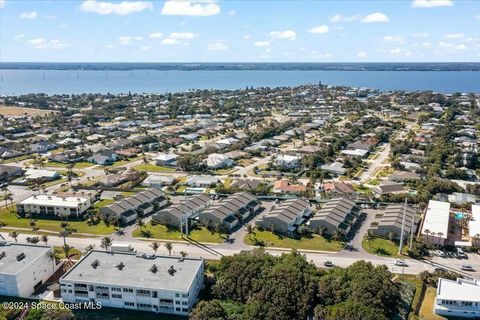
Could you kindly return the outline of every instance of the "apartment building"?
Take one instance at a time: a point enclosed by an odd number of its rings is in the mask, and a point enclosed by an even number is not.
[[[197,194],[189,197],[179,203],[173,205],[163,210],[161,210],[152,216],[152,219],[156,222],[165,225],[180,227],[187,219],[191,219],[196,217],[203,210],[210,205],[211,199],[207,195],[203,194]]]
[[[71,216],[80,217],[86,210],[90,208],[92,204],[90,198],[70,196],[65,196],[65,197],[47,194],[43,194],[41,195],[33,195],[21,201],[16,204],[17,210],[21,215],[26,214],[30,214],[34,215],[38,214],[43,215],[52,215],[68,217]]]
[[[480,280],[471,280],[458,278],[456,281],[442,278],[439,278],[436,296],[434,304],[434,313],[438,315],[450,317],[455,317],[476,318],[480,317]]]
[[[128,253],[120,252],[110,252],[93,250],[84,257],[60,279],[61,293],[64,302],[75,303],[89,302],[100,303],[105,307],[121,308],[182,315],[186,316],[198,299],[198,295],[203,285],[203,277],[204,263],[203,259]]]
[[[332,235],[337,230],[345,234],[347,234],[357,219],[359,213],[355,202],[346,198],[336,198],[327,202],[315,215],[309,222],[310,228],[316,231],[323,230],[323,233]]]
[[[260,208],[259,204],[255,197],[249,193],[245,192],[240,192],[232,195],[213,205],[199,214],[199,221],[204,225],[210,226],[212,227],[220,223],[229,230],[231,230],[238,225],[244,220],[246,219]]]
[[[24,244],[13,243],[2,241],[0,243],[0,296],[4,296],[21,297],[25,298],[30,296],[48,280],[57,270],[63,264],[50,257],[54,250],[48,246]]]
[[[269,213],[255,222],[256,226],[269,230],[286,234],[292,234],[296,231],[297,227],[303,223],[311,214],[312,210],[308,201],[299,198],[287,200],[273,207]]]
[[[167,204],[168,200],[165,195],[161,190],[155,188],[151,188],[140,192],[130,197],[121,200],[101,208],[99,211],[102,216],[116,216],[124,223],[129,223],[134,221],[137,219],[139,212],[143,215],[147,215],[153,213],[156,207],[159,208]]]

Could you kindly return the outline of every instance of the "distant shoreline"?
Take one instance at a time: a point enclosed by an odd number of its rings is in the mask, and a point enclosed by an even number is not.
[[[137,70],[174,71],[269,71],[273,70],[280,71],[360,71],[466,71],[470,71],[475,72],[480,71],[480,63],[447,62],[439,63],[247,63],[166,63],[95,63],[79,62],[59,63],[51,62],[47,63],[19,62],[2,62],[0,65],[0,70],[62,70],[93,71],[132,71]]]

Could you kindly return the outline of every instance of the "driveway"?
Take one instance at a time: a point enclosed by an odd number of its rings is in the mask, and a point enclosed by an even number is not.
[[[364,183],[368,181],[374,177],[378,168],[386,166],[384,162],[388,157],[389,156],[391,147],[390,148],[390,143],[386,143],[386,144],[382,146],[382,150],[381,151],[377,153],[375,158],[366,162],[368,162],[368,166],[367,170],[364,171],[360,177],[360,181]]]

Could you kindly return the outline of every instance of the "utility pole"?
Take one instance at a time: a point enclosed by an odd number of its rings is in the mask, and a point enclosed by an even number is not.
[[[410,235],[410,239],[409,250],[411,251],[413,246],[414,228],[415,220],[415,216],[417,212],[417,208],[415,205],[415,211],[412,217],[411,226]]]
[[[400,237],[399,251],[398,254],[401,255],[402,253],[403,246],[404,230],[405,218],[407,202],[407,198],[405,198],[404,208],[402,220],[401,234]]]

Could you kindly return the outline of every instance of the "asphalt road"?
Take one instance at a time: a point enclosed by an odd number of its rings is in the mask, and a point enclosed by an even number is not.
[[[393,273],[418,274],[426,270],[431,271],[438,265],[433,265],[429,262],[419,261],[411,259],[406,259],[408,266],[403,268],[394,266],[395,258],[381,257],[358,251],[351,252],[346,250],[336,253],[303,252],[308,260],[314,262],[318,267],[323,267],[326,260],[332,261],[335,266],[346,267],[359,260],[369,261],[375,265],[386,265]],[[191,257],[201,257],[207,259],[219,259],[225,255],[232,255],[241,251],[233,244],[230,246],[225,244],[215,245],[205,245],[192,242],[174,242],[172,255],[178,255],[180,251],[185,251]],[[460,272],[461,265],[467,263],[476,267],[480,267],[480,259],[477,255],[469,254],[470,260],[467,262],[463,260],[437,258],[433,261],[448,264],[449,269]],[[90,245],[94,245],[95,249],[104,250],[101,246],[101,237],[95,238],[76,238],[72,237],[66,239],[69,245],[82,250]],[[150,247],[151,241],[147,241],[130,238],[123,240],[121,236],[113,236],[115,243],[130,244],[139,252],[153,253],[153,249]],[[50,235],[48,245],[52,245],[59,246],[63,245],[63,239],[59,237],[51,236]],[[290,251],[286,250],[267,249],[266,251],[274,255],[278,255]],[[18,243],[26,243],[26,237],[31,236],[27,234],[21,234],[18,238]],[[156,254],[168,255],[166,248],[162,245]],[[480,278],[480,269],[475,272],[469,273],[462,273],[470,276]],[[7,240],[12,240],[7,233],[0,233]],[[247,249],[253,249],[251,246]]]

